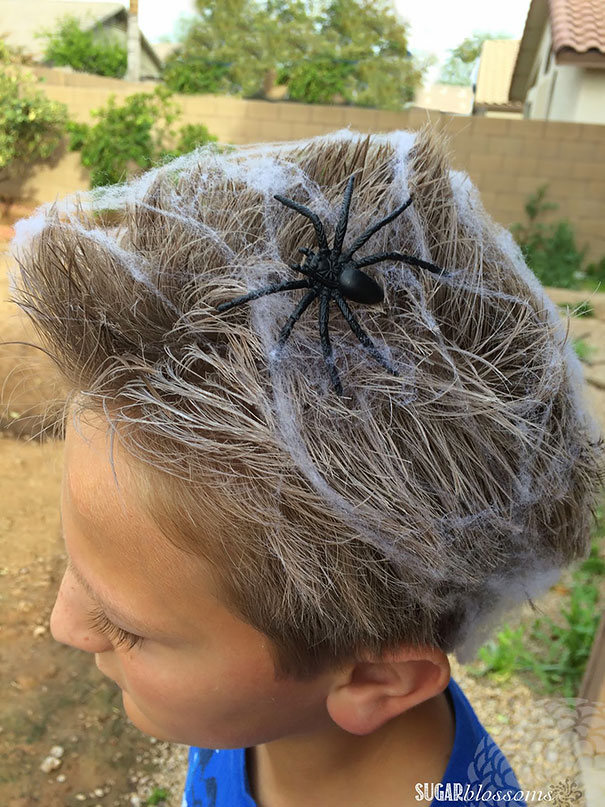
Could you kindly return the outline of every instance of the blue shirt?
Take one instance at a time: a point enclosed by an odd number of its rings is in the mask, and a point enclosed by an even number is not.
[[[502,752],[479,721],[470,703],[457,683],[451,677],[448,688],[455,714],[455,738],[450,758],[441,784],[419,783],[414,794],[418,804],[433,807],[453,806],[460,807],[495,807],[502,804],[526,805],[516,777]],[[250,792],[246,768],[246,749],[214,750],[190,747],[189,764],[182,807],[257,807]]]

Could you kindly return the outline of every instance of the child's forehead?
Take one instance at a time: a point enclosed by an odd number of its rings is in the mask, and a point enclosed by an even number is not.
[[[129,480],[128,464],[122,454],[109,445],[107,424],[103,425],[101,419],[97,417],[96,421],[83,421],[75,425],[67,424],[65,432],[64,477],[63,490],[84,517],[96,522],[107,521],[119,507],[127,515],[133,508],[128,496]]]
[[[68,425],[65,437],[65,468],[62,498],[63,512],[67,510],[78,531],[85,539],[103,547],[104,552],[119,557],[120,565],[127,570],[150,566],[150,556],[163,572],[157,579],[157,587],[172,587],[188,580],[198,587],[202,582],[205,590],[218,600],[218,586],[212,571],[200,556],[184,551],[168,539],[146,511],[140,496],[140,489],[137,482],[138,465],[116,439],[111,459],[107,432],[110,427],[99,417],[94,417],[93,422],[76,429]],[[200,540],[212,538],[202,530]]]

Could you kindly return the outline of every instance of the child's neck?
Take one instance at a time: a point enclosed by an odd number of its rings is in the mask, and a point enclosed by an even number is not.
[[[442,781],[454,743],[455,721],[452,705],[444,692],[394,719],[370,735],[358,736],[347,733],[336,726],[318,734],[291,736],[248,750],[248,770],[252,795],[259,807],[342,807],[347,804],[362,807],[410,807],[417,804],[414,786],[417,782],[438,783]]]

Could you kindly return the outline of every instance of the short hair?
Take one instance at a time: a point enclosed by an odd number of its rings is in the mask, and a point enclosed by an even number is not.
[[[13,296],[30,317],[70,387],[66,406],[103,414],[136,463],[140,499],[167,539],[212,563],[230,609],[272,640],[277,676],[305,677],[403,644],[436,647],[467,662],[507,610],[551,586],[565,566],[585,556],[603,473],[603,440],[582,399],[582,374],[559,315],[528,268],[510,234],[488,218],[467,175],[449,168],[443,138],[427,127],[419,133],[399,132],[366,136],[347,129],[303,141],[223,149],[207,146],[128,183],[49,207],[17,229]],[[314,306],[300,318],[279,357],[275,351],[279,331],[305,291],[274,293],[221,313],[216,306],[268,284],[301,278],[289,267],[300,247],[317,248],[313,223],[273,198],[276,192],[316,211],[331,240],[347,181],[356,176],[345,246],[412,196],[410,208],[374,235],[356,257],[396,250],[431,262],[448,271],[443,276],[391,259],[364,269],[385,289],[384,303],[373,307],[352,304],[359,322],[397,370],[396,376],[373,359],[336,309],[330,316],[330,334],[344,395],[335,394],[323,357]]]

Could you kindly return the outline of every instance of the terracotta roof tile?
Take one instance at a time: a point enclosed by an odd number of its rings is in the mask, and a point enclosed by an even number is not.
[[[553,50],[557,53],[563,49],[568,48],[580,53],[584,53],[590,50],[597,50],[605,55],[605,0],[549,0],[553,45]]]

